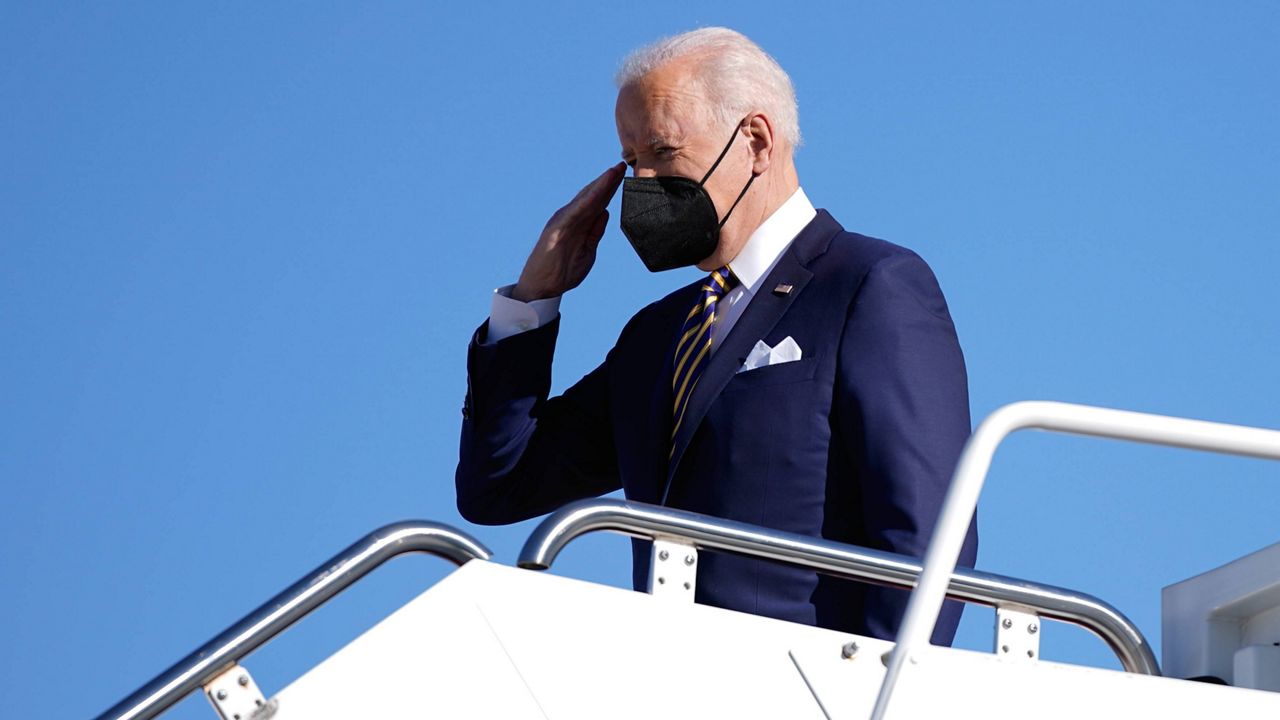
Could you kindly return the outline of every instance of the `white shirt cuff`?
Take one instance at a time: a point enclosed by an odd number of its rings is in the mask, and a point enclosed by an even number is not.
[[[538,328],[551,322],[558,316],[561,296],[531,301],[527,303],[510,298],[510,294],[515,285],[508,285],[496,289],[493,294],[487,336],[484,345],[490,345],[517,334]]]

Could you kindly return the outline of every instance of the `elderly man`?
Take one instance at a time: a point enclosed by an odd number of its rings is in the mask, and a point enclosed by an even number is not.
[[[792,155],[801,140],[791,80],[775,61],[747,38],[729,29],[708,28],[669,38],[631,54],[619,74],[615,118],[623,157],[550,218],[515,285],[496,291],[489,320],[471,341],[457,486],[459,510],[471,522],[493,524],[514,522],[550,511],[568,501],[624,488],[627,498],[913,556],[925,550],[951,472],[970,430],[964,362],[946,304],[929,266],[907,249],[844,230],[826,211],[815,210],[800,186]],[[579,285],[590,270],[608,219],[606,206],[622,184],[621,227],[650,271],[695,264],[710,275],[645,307],[631,318],[602,364],[558,397],[548,398],[561,295]],[[822,576],[800,568],[708,552],[700,565],[697,602],[877,637],[893,637],[905,606],[906,592]],[[946,608],[933,641],[950,643],[958,621],[959,607]],[[645,544],[635,543],[634,582],[643,589],[649,573]],[[976,531],[972,527],[961,561],[971,567],[976,556]]]

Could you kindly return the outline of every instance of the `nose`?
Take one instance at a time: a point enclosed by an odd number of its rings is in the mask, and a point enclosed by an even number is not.
[[[656,177],[658,173],[657,169],[652,164],[637,162],[632,169],[632,176],[638,178],[649,178]]]

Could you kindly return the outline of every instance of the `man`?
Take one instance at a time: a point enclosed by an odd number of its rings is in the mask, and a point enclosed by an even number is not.
[[[625,177],[624,163],[608,169],[551,217],[515,285],[495,292],[491,317],[471,341],[457,486],[459,510],[472,523],[509,523],[546,513],[568,501],[624,488],[628,498],[918,557],[923,555],[954,465],[970,430],[965,366],[946,303],[929,268],[916,254],[885,242],[845,231],[827,212],[815,210],[800,187],[792,156],[800,140],[794,94],[787,74],[753,42],[729,29],[708,28],[676,36],[635,52],[620,70],[615,117],[625,165],[634,169],[623,188],[621,227],[650,270],[693,264],[710,275],[642,309],[629,321],[603,363],[559,397],[548,399],[560,296],[583,282],[609,219],[606,207]],[[884,638],[894,636],[908,597],[905,592],[826,577],[796,567],[707,552],[698,572],[697,602]],[[933,641],[950,644],[960,609],[949,603]],[[636,588],[645,588],[649,568],[646,543],[634,543]],[[976,556],[976,531],[971,528],[961,563],[971,567]]]

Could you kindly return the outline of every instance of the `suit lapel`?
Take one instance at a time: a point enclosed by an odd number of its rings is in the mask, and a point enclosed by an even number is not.
[[[661,502],[666,503],[674,474],[693,436],[710,406],[740,367],[752,347],[769,333],[804,289],[813,275],[801,260],[802,241],[809,232],[802,232],[780,258],[772,272],[759,283],[746,309],[712,356],[691,395],[680,430],[674,440],[674,450],[666,473]],[[792,285],[792,290],[785,294],[775,294],[771,290],[779,284]],[[665,376],[670,379],[670,368]]]

